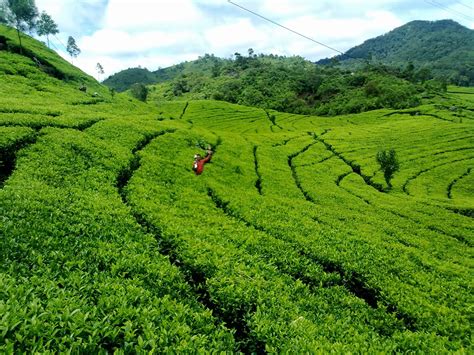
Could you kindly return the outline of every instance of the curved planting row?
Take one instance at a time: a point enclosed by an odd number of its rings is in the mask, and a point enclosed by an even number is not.
[[[133,159],[132,152],[149,137],[156,136],[169,129],[152,122],[108,121],[100,123],[83,132],[71,130],[44,129],[36,144],[25,149],[17,162],[17,167],[4,189],[0,190],[2,215],[2,225],[0,282],[2,286],[0,297],[2,337],[0,341],[0,350],[8,352],[71,351],[75,352],[120,351],[235,351],[233,333],[228,330],[198,301],[198,297],[179,268],[160,252],[160,245],[153,235],[143,230],[132,216],[129,208],[123,203],[116,186],[117,180]]]
[[[183,168],[195,148],[189,141],[202,139],[191,133],[177,132],[171,136],[159,137],[140,153],[141,165],[127,185],[127,197],[133,211],[141,215],[148,224],[158,229],[163,244],[168,246],[172,257],[196,284],[214,313],[236,332],[239,349],[245,351],[321,351],[333,349],[387,350],[401,349],[402,339],[408,343],[414,337],[421,341],[422,335],[406,329],[412,326],[397,319],[397,315],[380,308],[374,308],[369,291],[363,287],[357,276],[349,274],[328,262],[320,261],[301,247],[295,248],[295,244],[291,239],[276,237],[274,232],[268,233],[256,223],[240,218],[233,201],[220,196],[222,187],[219,182],[224,177],[224,169],[231,169],[232,174],[225,174],[229,178],[237,173],[224,162],[232,162],[235,149],[229,150],[229,146],[247,149],[245,140],[228,142],[225,135],[221,146],[202,176],[196,177]],[[250,159],[242,171],[240,178],[229,186],[241,185],[236,192],[247,201],[250,193],[259,205],[263,199],[253,187],[254,181],[253,161]],[[442,346],[435,337],[427,336],[422,346]],[[262,209],[254,207],[256,213],[262,213]]]
[[[19,150],[29,144],[33,143],[36,139],[36,132],[30,128],[18,127],[0,127],[0,187],[3,187],[4,182],[6,181],[11,174],[15,166],[15,163]]]
[[[274,179],[265,173],[265,164],[271,165],[274,172],[277,160],[273,156],[266,161],[263,152],[260,157],[264,196],[273,195],[270,201],[259,199],[253,203],[250,196],[243,198],[245,190],[228,179],[219,189],[215,189],[217,195],[233,210],[235,215],[251,225],[286,241],[290,240],[300,244],[299,248],[307,253],[311,249],[314,260],[322,260],[323,264],[337,265],[344,274],[355,274],[358,281],[364,283],[363,289],[369,289],[381,305],[393,310],[409,325],[420,331],[435,331],[448,336],[451,331],[450,326],[455,319],[459,320],[457,324],[462,334],[460,339],[466,339],[467,331],[461,320],[466,318],[465,308],[468,295],[461,288],[467,286],[469,258],[463,257],[465,245],[452,243],[445,235],[432,230],[427,226],[413,230],[413,223],[391,212],[383,213],[375,207],[360,203],[336,185],[337,175],[332,179],[326,174],[336,171],[334,166],[315,165],[305,173],[305,168],[295,169],[305,191],[312,198],[313,206],[307,206],[300,200],[275,199],[276,195],[284,196],[294,189],[289,186],[285,189],[280,185],[273,186]],[[455,303],[448,297],[444,298],[433,290],[433,283],[449,290],[448,295],[461,292]],[[439,316],[434,318],[425,311],[432,309],[433,302],[438,302]],[[445,268],[456,268],[456,282]],[[449,254],[456,260],[462,260],[463,267],[455,267]],[[447,244],[440,246],[431,240],[436,236]],[[212,177],[218,180],[227,175],[222,172]],[[333,235],[330,239],[318,237],[326,234]],[[441,311],[444,307],[450,307],[448,312]],[[417,286],[411,286],[415,277]],[[315,174],[321,175],[321,179],[317,179]],[[420,270],[420,262],[425,267]],[[403,206],[404,211],[411,209]],[[399,276],[393,279],[393,273]]]
[[[250,179],[248,185],[242,182],[243,176],[238,176],[223,163],[216,174],[212,173],[212,196],[227,214],[249,226],[286,242],[296,243],[298,250],[314,250],[310,254],[314,261],[338,270],[344,275],[358,275],[349,284],[359,284],[360,294],[372,294],[378,304],[385,307],[398,316],[405,326],[418,332],[433,332],[447,336],[452,332],[450,327],[455,321],[461,343],[466,344],[467,329],[463,325],[467,316],[465,308],[470,296],[464,292],[469,272],[469,252],[464,248],[472,243],[472,230],[470,222],[443,209],[389,194],[382,194],[368,186],[341,161],[334,160],[321,143],[305,148],[315,140],[309,135],[287,138],[282,134],[274,136],[246,136],[250,143],[258,144],[258,169],[261,176],[262,197],[251,197],[248,193],[255,180]],[[226,163],[232,165],[234,152],[246,150],[243,143],[239,145],[237,136],[229,135],[226,139],[226,153],[230,155]],[[342,141],[337,141],[337,128],[342,122],[337,122],[326,139],[343,150]],[[313,126],[317,120],[305,123],[307,131],[323,130],[329,123],[323,119],[321,126]],[[240,161],[239,171],[254,170],[252,160],[248,159],[247,165]],[[434,283],[450,290],[446,296],[439,295],[433,287]],[[329,233],[333,236],[331,240],[315,238],[320,233]],[[376,119],[367,122],[373,132],[377,132]],[[390,131],[390,121],[382,122],[381,130]],[[437,307],[439,314],[433,318],[432,307]],[[314,247],[323,240],[326,248]],[[454,302],[449,295],[458,294]],[[360,122],[358,129],[367,129]],[[451,260],[458,260],[460,265],[453,264]],[[463,150],[453,149],[456,154]],[[413,286],[414,278],[417,286]]]

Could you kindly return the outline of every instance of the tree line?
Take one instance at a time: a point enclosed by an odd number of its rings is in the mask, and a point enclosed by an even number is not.
[[[35,0],[0,0],[0,23],[14,27],[17,31],[20,48],[20,53],[23,53],[23,49],[21,33],[27,31],[31,33],[36,31],[39,36],[45,36],[47,41],[48,49],[50,46],[49,36],[58,34],[59,30],[58,26],[50,15],[43,10],[40,14],[35,2]],[[75,40],[71,35],[68,38],[66,49],[72,59],[77,57],[81,51],[77,45]]]
[[[48,48],[50,48],[50,36],[60,33],[58,26],[51,16],[45,10],[40,13],[36,5],[35,0],[0,0],[0,24],[4,24],[13,27],[17,30],[18,38],[20,46],[20,54],[23,54],[22,38],[21,33],[26,32],[32,33],[35,32],[41,37],[45,36]],[[71,63],[81,52],[73,36],[69,35],[65,48],[71,58]],[[98,62],[96,68],[99,81],[104,72],[104,67]]]
[[[273,55],[256,54],[249,48],[247,56],[236,52],[231,59],[224,59],[207,54],[196,61],[184,63],[173,67],[159,70],[153,73],[157,81],[173,74],[172,78],[156,85],[150,89],[150,97],[157,100],[184,99],[215,99],[244,105],[300,114],[333,115],[356,113],[382,108],[402,109],[420,105],[422,97],[446,90],[446,82],[431,80],[426,68],[417,68],[409,62],[404,69],[369,63],[358,69],[351,70],[333,66],[317,65],[300,57],[285,57]]]

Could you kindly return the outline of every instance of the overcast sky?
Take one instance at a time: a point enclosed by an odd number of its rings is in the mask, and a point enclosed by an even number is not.
[[[229,57],[236,52],[246,54],[248,48],[253,48],[256,53],[290,55],[300,55],[312,61],[339,54],[252,15],[225,0],[35,0],[39,11],[44,10],[53,17],[61,32],[52,42],[59,52],[67,58],[64,46],[69,35],[73,36],[82,52],[73,64],[97,78],[96,65],[99,61],[105,69],[105,77],[123,69],[140,66],[153,70],[194,59],[206,53],[212,53],[220,57]],[[474,29],[474,0],[297,0],[232,0],[238,4],[318,41],[343,52],[368,39],[383,34],[412,20],[427,20],[452,19],[469,28]]]

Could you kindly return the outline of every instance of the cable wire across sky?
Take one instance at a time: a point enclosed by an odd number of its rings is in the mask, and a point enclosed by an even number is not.
[[[474,21],[474,17],[470,16],[456,10],[450,8],[434,0],[429,0],[431,1],[425,0],[424,1],[424,2],[431,5],[439,8],[456,15],[466,20]]]
[[[227,2],[258,17],[273,24],[293,33],[317,44],[325,47],[331,50],[343,55],[344,53],[339,50],[332,47],[314,39],[294,30],[279,23],[259,14],[236,3],[230,0]]]

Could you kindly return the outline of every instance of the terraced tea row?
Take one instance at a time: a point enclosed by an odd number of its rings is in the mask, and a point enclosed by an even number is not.
[[[113,96],[89,78],[51,56],[45,48],[34,48],[40,59],[58,71],[51,75],[29,57],[0,50],[0,98],[0,259],[0,352],[124,352],[294,352],[472,352],[471,333],[473,219],[472,163],[473,121],[467,94],[452,94],[411,111],[378,110],[365,114],[331,118],[292,115],[212,101],[168,102],[155,105],[136,102],[124,95]],[[377,150],[395,146],[402,165],[389,190],[374,159]],[[191,171],[192,156],[210,144],[216,152],[199,177]],[[81,80],[88,80],[98,94],[77,90]]]
[[[356,297],[353,291],[357,286],[345,287],[352,282],[346,279],[347,275],[315,261],[314,256],[305,254],[302,247],[296,248],[291,238],[281,238],[265,232],[263,228],[240,217],[233,209],[233,202],[222,201],[216,193],[219,183],[216,179],[222,160],[228,160],[224,152],[230,147],[225,137],[215,157],[216,161],[208,168],[204,179],[184,174],[182,168],[196,147],[185,143],[193,139],[193,133],[176,133],[170,136],[159,137],[140,154],[141,167],[137,170],[126,190],[133,212],[139,215],[158,232],[173,257],[197,284],[214,313],[235,329],[241,350],[249,351],[268,350],[283,351],[293,349],[304,350],[357,349],[396,349],[398,345],[394,340],[399,338],[409,342],[409,332],[393,314],[384,312],[383,308],[373,309],[364,298]],[[254,181],[252,169],[243,167],[242,179],[237,182],[242,186],[237,192],[246,200],[251,196],[260,202],[259,195],[253,185]],[[387,332],[393,336],[392,341],[385,338]],[[334,344],[331,340],[336,335],[339,345]],[[203,138],[194,134],[194,141]],[[238,148],[247,146],[243,140]],[[252,154],[252,147],[247,145],[248,152]]]

